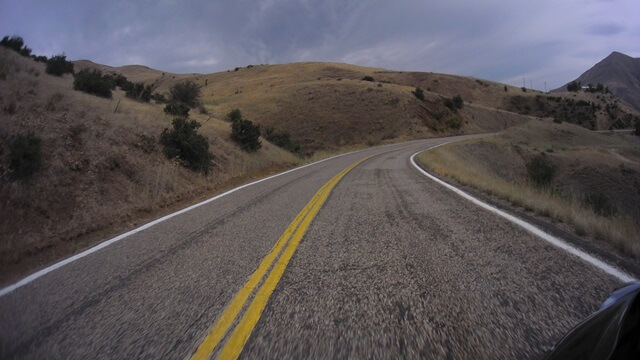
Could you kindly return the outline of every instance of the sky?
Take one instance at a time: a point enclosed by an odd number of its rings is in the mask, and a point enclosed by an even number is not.
[[[406,71],[424,71],[470,76],[522,86],[524,77],[526,85],[542,90],[556,88],[574,79],[614,51],[640,58],[640,0],[450,0],[446,1],[390,0],[220,0],[200,1],[178,0],[40,0],[0,0],[0,35],[20,35],[35,53],[49,56],[63,52],[72,60],[87,59],[110,66],[139,64],[174,73],[212,73],[250,64],[275,64],[306,61],[329,61]]]

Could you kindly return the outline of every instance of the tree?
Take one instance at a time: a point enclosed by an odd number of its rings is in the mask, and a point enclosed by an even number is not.
[[[580,82],[572,81],[567,86],[567,90],[571,92],[578,92],[581,88],[581,84]]]
[[[188,117],[189,111],[190,111],[190,107],[185,104],[181,102],[176,100],[172,100],[165,106],[164,111],[167,114],[182,117]]]
[[[200,102],[201,93],[201,89],[199,85],[195,82],[191,80],[187,80],[178,83],[172,86],[170,90],[171,99],[179,101],[193,108],[197,108]]]
[[[112,93],[113,83],[110,77],[104,76],[101,71],[96,69],[90,70],[86,68],[74,75],[74,81],[73,86],[74,90],[82,91],[94,95],[107,98],[112,98]]]
[[[57,76],[61,76],[66,73],[74,74],[74,64],[70,61],[66,61],[66,56],[63,52],[63,54],[56,55],[48,59],[46,66],[46,73]]]
[[[163,146],[163,152],[167,158],[172,159],[177,158],[181,160],[185,166],[194,171],[201,171],[206,174],[209,174],[210,165],[213,155],[209,151],[209,144],[207,138],[197,133],[197,129],[202,125],[194,120],[189,120],[184,117],[173,118],[171,130],[165,128],[161,134],[160,142]]]

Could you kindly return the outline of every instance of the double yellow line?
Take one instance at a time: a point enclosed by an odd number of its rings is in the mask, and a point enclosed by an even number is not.
[[[253,292],[265,276],[271,267],[271,270],[250,303],[239,322],[218,354],[220,359],[237,359],[261,315],[269,299],[306,231],[335,186],[346,174],[361,163],[375,155],[373,155],[356,162],[343,170],[322,186],[319,190],[288,227],[269,253],[262,261],[256,270],[242,288],[236,295],[200,345],[191,359],[196,360],[208,359],[235,321]]]

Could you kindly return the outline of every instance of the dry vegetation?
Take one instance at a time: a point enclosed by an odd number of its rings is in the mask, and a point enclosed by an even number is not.
[[[171,118],[165,115],[162,106],[130,100],[118,89],[112,99],[105,99],[72,90],[72,78],[69,74],[60,78],[46,75],[43,66],[13,52],[0,48],[0,66],[8,70],[0,88],[0,175],[0,279],[4,281],[25,269],[35,267],[81,248],[105,234],[123,230],[171,209],[256,177],[302,163],[296,156],[264,141],[261,151],[247,155],[229,140],[230,128],[227,122],[199,114],[190,115],[204,124],[199,131],[209,139],[210,149],[214,155],[214,166],[209,176],[195,173],[164,157],[158,140],[163,129],[170,126]],[[12,182],[8,176],[8,145],[12,136],[32,131],[42,139],[43,163],[41,170],[30,179]]]
[[[637,138],[629,135],[593,133],[577,126],[536,120],[521,126],[514,127],[496,137],[453,144],[420,154],[419,160],[425,167],[436,173],[485,192],[508,200],[511,204],[571,226],[578,235],[587,235],[609,242],[627,254],[640,260],[640,146]],[[557,170],[548,186],[535,186],[528,175],[527,164],[542,151]]]
[[[73,90],[71,74],[55,77],[45,74],[44,65],[0,47],[0,253],[0,281],[69,254],[91,243],[241,182],[338,152],[385,143],[438,136],[500,131],[546,114],[513,107],[513,96],[525,96],[527,101],[534,101],[540,93],[473,78],[429,73],[399,72],[336,63],[301,63],[282,65],[254,65],[212,74],[172,74],[137,65],[110,67],[84,60],[75,62],[75,69],[96,68],[106,73],[117,72],[133,82],[152,86],[156,94],[168,95],[171,87],[184,80],[192,80],[202,88],[202,110],[192,109],[190,117],[203,124],[199,132],[206,137],[214,160],[209,175],[195,173],[164,157],[159,141],[162,130],[171,126],[172,118],[166,115],[161,104],[139,102],[125,97],[124,91],[115,90],[112,99],[104,99]],[[31,131],[42,139],[43,159],[41,169],[32,179],[11,182],[8,169],[8,143],[13,137]],[[273,145],[263,138],[261,150],[250,154],[244,152],[230,140],[230,124],[226,119],[227,112],[239,108],[245,118],[273,131],[274,138],[285,139],[300,157]],[[447,108],[447,100],[459,95],[464,101],[462,108]],[[416,87],[423,89],[424,100],[415,97]]]

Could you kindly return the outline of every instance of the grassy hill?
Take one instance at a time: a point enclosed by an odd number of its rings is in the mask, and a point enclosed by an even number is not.
[[[457,134],[501,131],[550,114],[551,110],[536,107],[537,102],[558,102],[549,95],[473,78],[430,73],[402,72],[333,63],[306,63],[249,66],[211,74],[173,74],[138,65],[111,67],[84,60],[75,62],[76,71],[86,68],[121,73],[129,80],[153,85],[155,93],[168,95],[171,87],[187,79],[201,85],[203,112],[192,109],[190,117],[203,125],[198,131],[206,137],[213,158],[211,172],[207,175],[192,171],[165,157],[159,139],[163,129],[171,127],[172,118],[163,112],[164,104],[139,102],[128,98],[117,88],[109,100],[73,90],[73,77],[69,74],[59,77],[46,74],[43,64],[0,47],[0,203],[0,282],[76,251],[92,243],[238,184],[333,153],[348,149],[398,141]],[[273,134],[286,135],[301,148],[295,155],[262,138],[262,149],[248,154],[230,140],[231,127],[225,116],[233,109],[241,109],[245,117],[261,125],[264,135],[268,128]],[[41,140],[43,166],[32,178],[21,180],[12,179],[10,144],[18,137],[31,132]],[[610,125],[597,112],[594,128],[605,128]],[[572,94],[559,101],[569,112],[577,105],[569,104]],[[413,94],[417,86],[424,90],[424,99],[419,99]],[[458,96],[463,100],[456,108],[452,99]],[[567,117],[568,121],[580,122],[583,117]],[[616,111],[627,114],[621,106]]]

